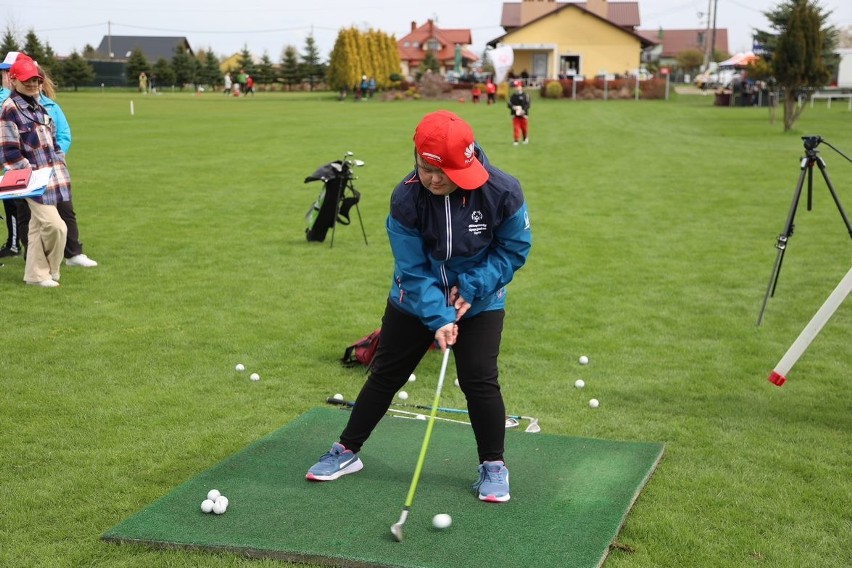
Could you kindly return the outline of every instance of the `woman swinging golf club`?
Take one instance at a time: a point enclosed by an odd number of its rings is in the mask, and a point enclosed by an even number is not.
[[[504,462],[505,408],[499,384],[497,362],[503,326],[506,286],[525,262],[531,246],[531,233],[527,206],[518,180],[491,165],[482,149],[475,142],[471,126],[450,111],[438,111],[425,115],[414,132],[415,168],[395,187],[386,224],[394,259],[394,273],[382,325],[381,340],[368,377],[359,394],[347,424],[338,442],[310,468],[305,478],[314,481],[329,481],[364,468],[358,453],[389,407],[396,392],[402,388],[434,340],[446,354],[451,345],[460,387],[465,395],[478,450],[479,476],[473,488],[481,501],[504,502],[510,499],[508,471]]]

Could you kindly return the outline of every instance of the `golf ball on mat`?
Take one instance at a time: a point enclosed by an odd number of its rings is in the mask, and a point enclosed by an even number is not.
[[[253,373],[250,375],[250,379],[253,381],[259,381],[260,379],[260,378],[259,374],[255,373]]]
[[[240,363],[235,366],[235,370],[239,372],[241,372],[245,370],[245,366],[244,365]]]
[[[207,513],[211,513],[213,509],[214,505],[214,501],[213,501],[209,499],[205,499],[201,504],[201,508],[202,512]]]
[[[412,373],[409,377],[408,380],[408,382],[415,382],[416,380],[416,375]]]
[[[216,501],[213,505],[212,512],[217,515],[220,515],[226,512],[228,503],[220,499]]]
[[[589,363],[589,360],[587,356],[583,355],[584,356],[580,356],[578,361],[581,365],[585,365]]]
[[[399,399],[403,400],[407,400],[409,396],[407,392],[405,391],[400,391],[398,394]]]
[[[450,515],[441,513],[434,516],[432,522],[434,527],[438,529],[444,529],[449,527],[452,523],[452,519]]]
[[[343,395],[339,393],[338,393],[333,396],[333,398],[336,400],[343,400]]]
[[[600,403],[599,402],[598,400],[593,398],[593,399],[590,400],[589,403],[590,408],[598,408]]]
[[[207,499],[214,502],[218,499],[221,495],[220,491],[216,489],[212,489],[208,492],[207,497]]]
[[[214,504],[217,503],[222,503],[224,507],[228,508],[226,507],[230,504],[228,498],[223,495],[221,496],[215,500]]]
[[[581,379],[579,379],[575,381],[574,386],[577,388],[583,388],[585,385],[584,381]]]

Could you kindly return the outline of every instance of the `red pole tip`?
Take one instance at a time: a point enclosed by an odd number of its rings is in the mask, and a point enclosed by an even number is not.
[[[780,387],[785,383],[787,379],[782,375],[775,371],[773,371],[768,378],[768,381],[773,384]]]

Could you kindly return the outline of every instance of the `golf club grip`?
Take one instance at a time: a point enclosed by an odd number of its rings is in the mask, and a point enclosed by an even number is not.
[[[332,397],[327,397],[326,401],[327,403],[341,406],[354,407],[355,403],[351,401],[348,401],[343,399],[339,399]]]

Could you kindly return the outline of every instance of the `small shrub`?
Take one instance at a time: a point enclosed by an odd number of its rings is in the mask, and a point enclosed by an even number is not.
[[[547,98],[554,98],[552,99],[562,98],[564,90],[562,84],[558,81],[552,81],[545,84],[544,95]]]

